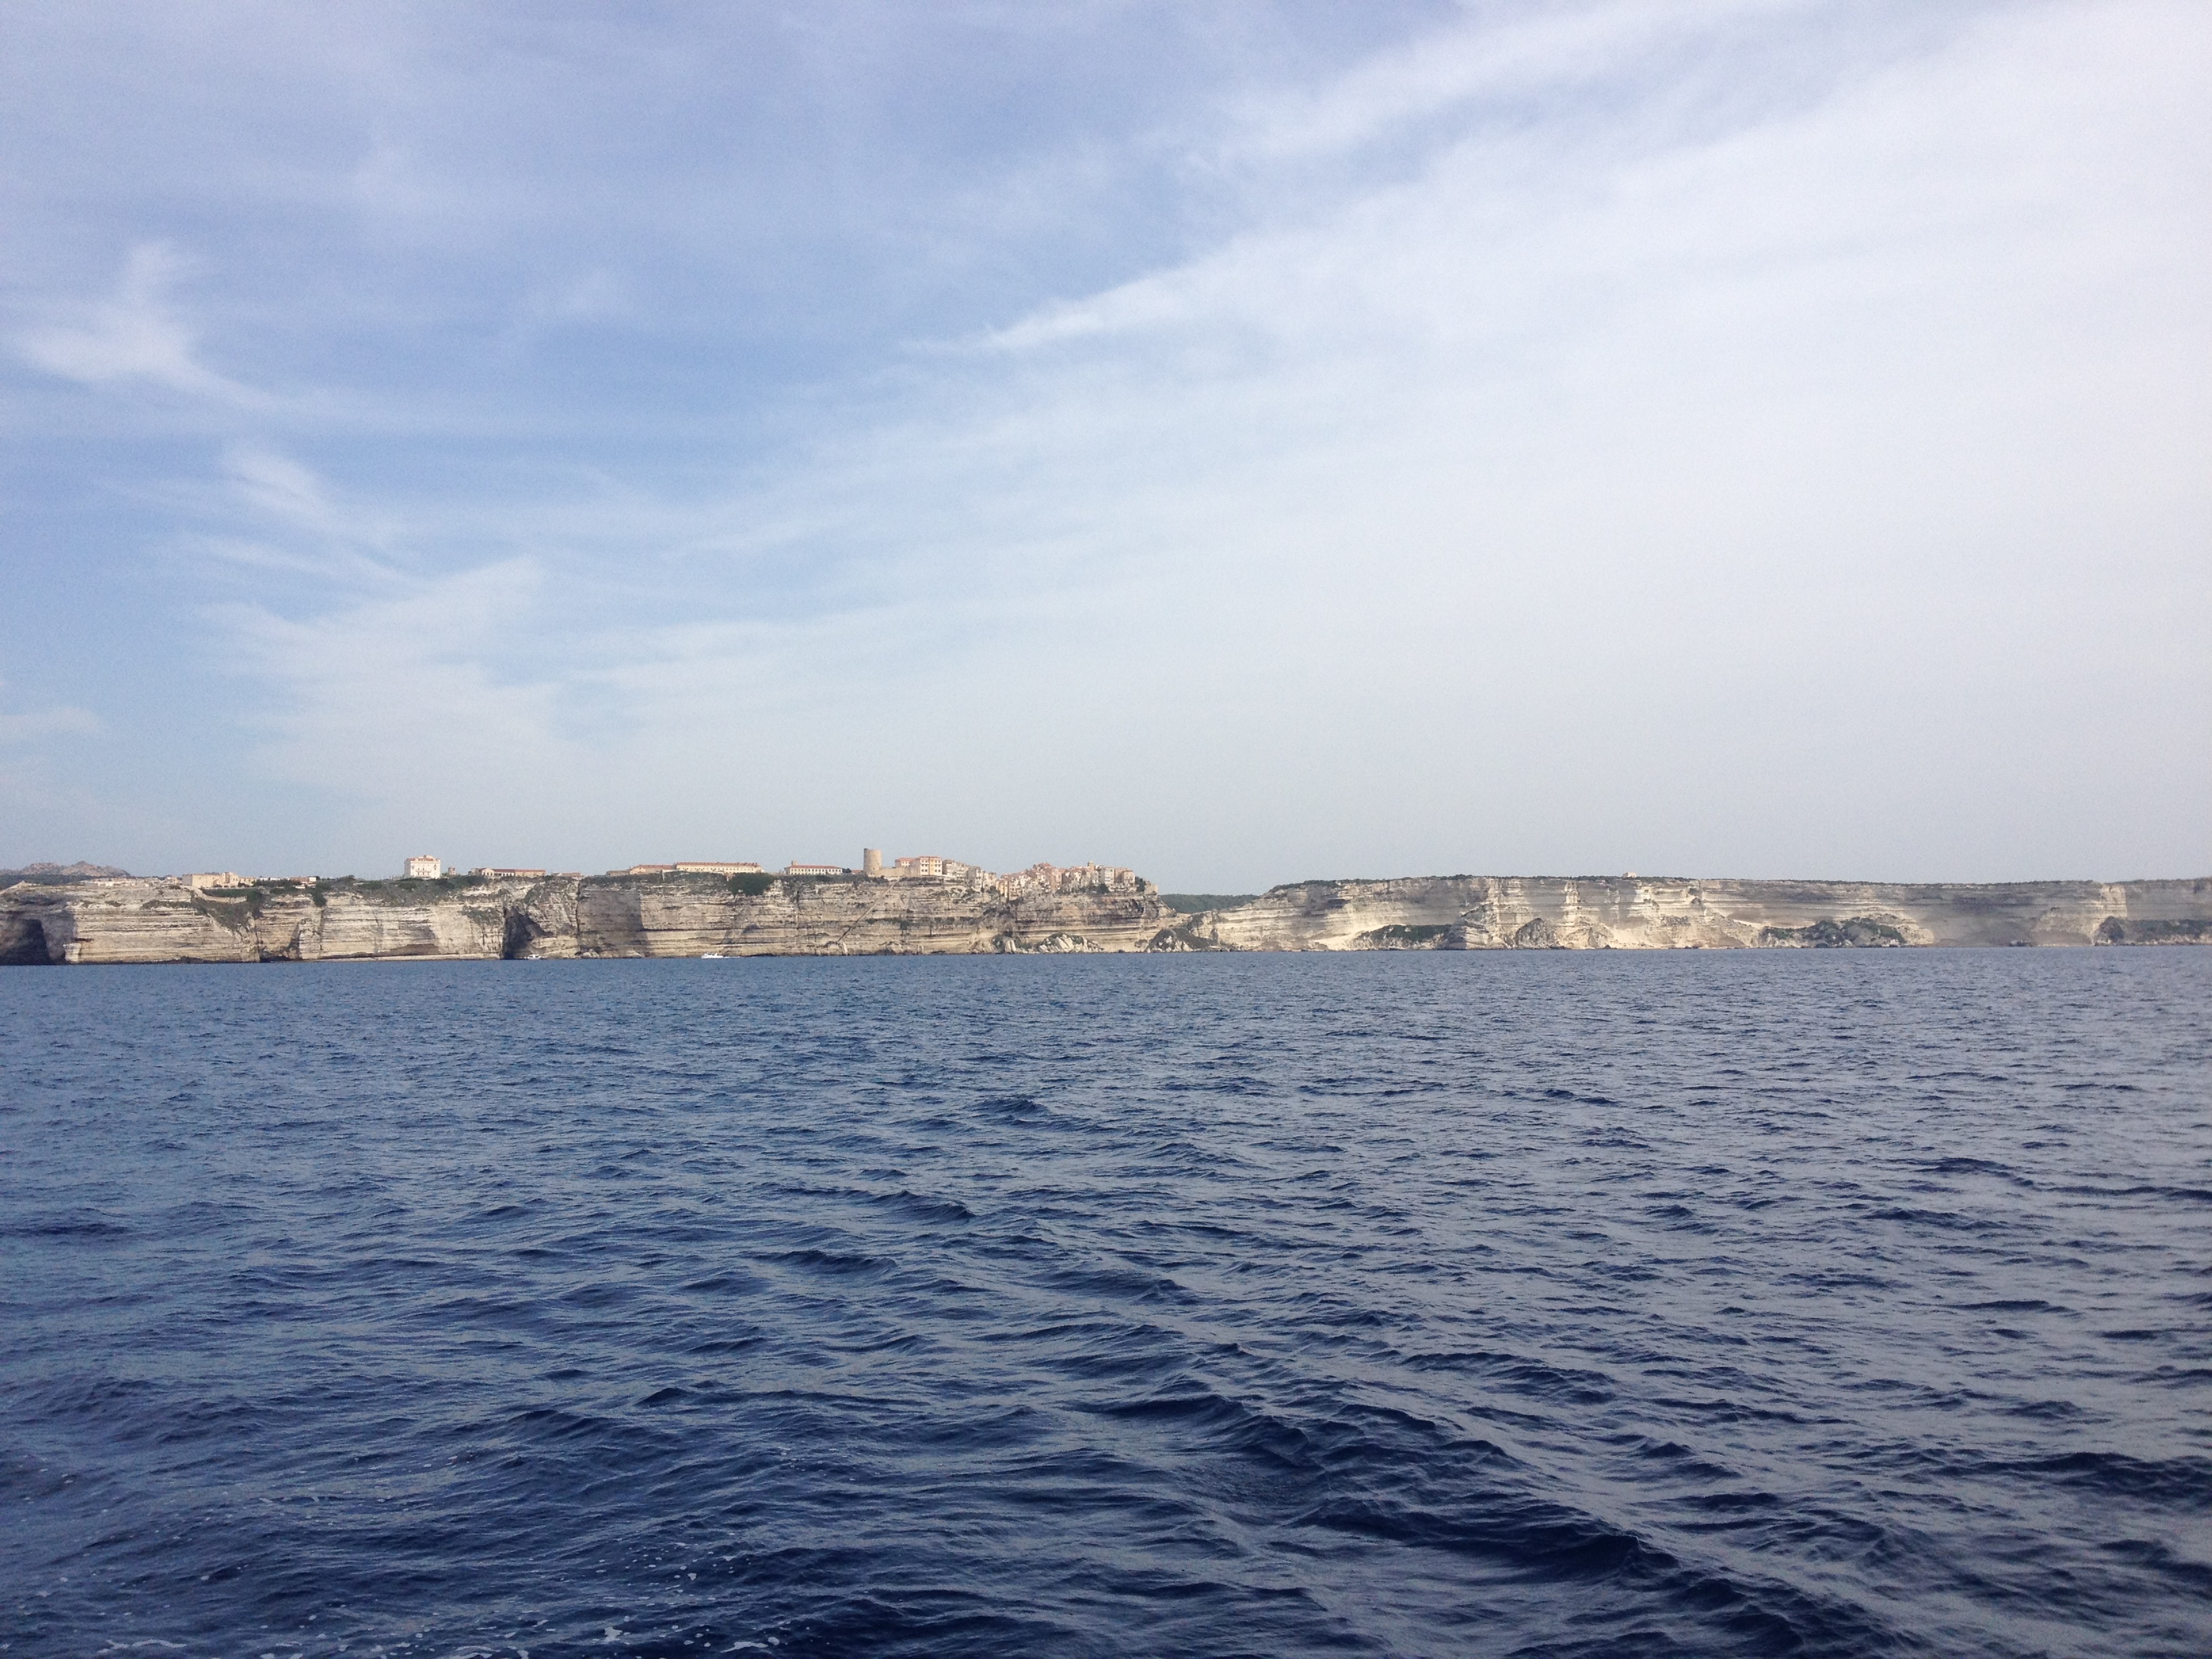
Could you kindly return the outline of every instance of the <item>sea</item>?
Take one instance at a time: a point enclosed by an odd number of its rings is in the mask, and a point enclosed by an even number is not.
[[[1242,954],[0,969],[0,1653],[176,1659],[689,1656],[2203,1655],[2212,1653],[2212,950]]]

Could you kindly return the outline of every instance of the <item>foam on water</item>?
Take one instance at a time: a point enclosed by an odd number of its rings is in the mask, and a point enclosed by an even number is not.
[[[804,960],[0,972],[0,1644],[16,1655],[427,1655],[2191,1654],[2212,1651],[2212,951],[2175,951]]]

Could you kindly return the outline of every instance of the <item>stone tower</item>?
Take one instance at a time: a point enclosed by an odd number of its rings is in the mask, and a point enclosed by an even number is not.
[[[864,848],[862,872],[865,877],[881,878],[884,869],[882,851],[877,848]]]

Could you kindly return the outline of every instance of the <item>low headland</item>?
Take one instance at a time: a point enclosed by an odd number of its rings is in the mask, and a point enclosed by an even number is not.
[[[1,872],[0,965],[428,959],[514,959],[1181,951],[2118,946],[2212,944],[2212,878],[2111,883],[1911,884],[1636,877],[1434,877],[1296,882],[1256,895],[1169,895],[1124,867],[1036,866],[1010,878],[945,860],[885,869],[872,860],[861,868],[645,866],[600,876],[491,869],[382,879],[216,876],[135,878],[108,867],[41,866]]]

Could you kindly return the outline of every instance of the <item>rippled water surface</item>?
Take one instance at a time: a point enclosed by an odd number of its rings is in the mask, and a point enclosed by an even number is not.
[[[2212,1626],[2212,950],[901,959],[0,970],[0,1644],[18,1655],[489,1655],[2207,1654]]]

